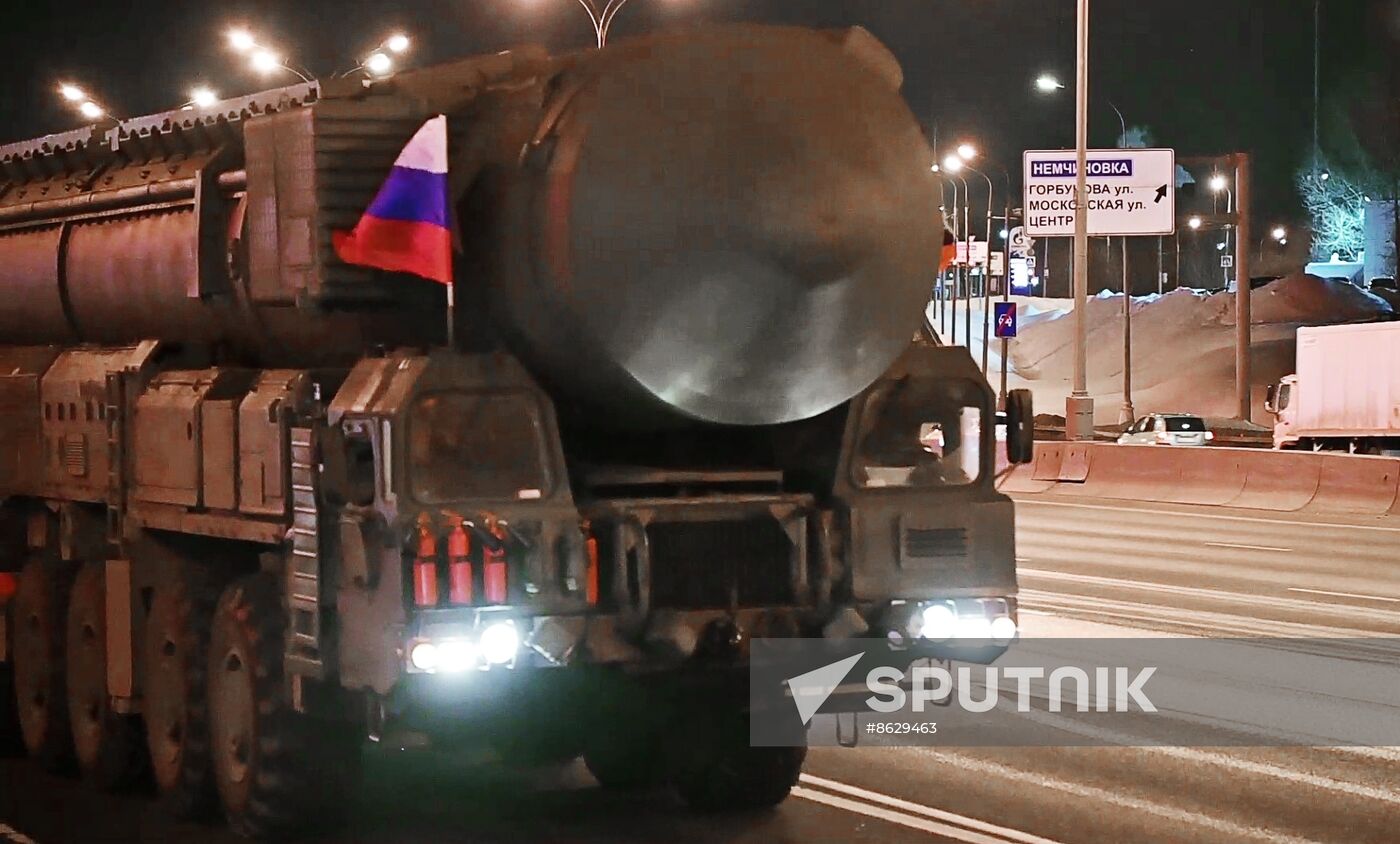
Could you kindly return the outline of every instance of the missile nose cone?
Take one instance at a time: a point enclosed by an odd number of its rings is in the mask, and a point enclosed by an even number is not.
[[[571,124],[581,136],[570,188],[571,306],[633,385],[684,417],[725,424],[770,424],[814,416],[857,394],[882,373],[909,342],[921,320],[941,244],[938,185],[927,166],[932,154],[884,68],[854,56],[828,33],[776,28],[728,28],[661,41],[652,39],[611,47],[601,55]]]

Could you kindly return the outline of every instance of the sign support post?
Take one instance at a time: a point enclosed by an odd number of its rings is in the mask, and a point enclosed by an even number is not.
[[[1076,51],[1076,173],[1073,260],[1075,310],[1074,319],[1075,330],[1072,390],[1066,401],[1066,439],[1072,441],[1094,439],[1093,417],[1094,413],[1093,400],[1087,392],[1087,300],[1088,274],[1087,152],[1089,81],[1089,0],[1077,0]]]

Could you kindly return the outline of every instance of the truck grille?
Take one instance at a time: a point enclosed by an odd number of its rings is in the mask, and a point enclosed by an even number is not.
[[[930,559],[967,556],[968,551],[967,534],[964,528],[906,528],[903,537],[903,556],[907,559]]]
[[[656,522],[647,527],[651,564],[651,594],[653,607],[680,609],[713,609],[787,605],[793,601],[791,572],[793,547],[781,525],[772,518],[754,518],[737,521],[697,522]]]

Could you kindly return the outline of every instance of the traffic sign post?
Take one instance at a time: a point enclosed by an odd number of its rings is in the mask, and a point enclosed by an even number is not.
[[[1176,174],[1175,151],[1170,149],[1114,149],[1089,151],[1086,168],[1087,222],[1089,237],[1175,234],[1175,194]],[[1076,154],[1072,149],[1024,152],[1024,232],[1027,237],[1067,237],[1073,235],[1075,222],[1075,183],[1077,172]]]
[[[995,326],[995,336],[1003,339],[1017,337],[1017,314],[1015,302],[998,302],[994,304]]]

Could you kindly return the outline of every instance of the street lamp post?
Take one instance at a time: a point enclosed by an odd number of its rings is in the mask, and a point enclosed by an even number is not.
[[[947,302],[947,291],[942,297],[943,305],[940,311],[940,327],[948,339],[950,345],[955,345],[956,325],[956,300],[958,293],[958,281],[959,265],[956,255],[956,251],[961,242],[962,236],[958,218],[959,198],[959,184],[960,178],[945,174],[945,178],[953,186],[953,200],[951,206],[951,226],[955,243],[955,254],[951,267],[953,274],[953,299],[951,305]]]
[[[958,174],[965,166],[964,160],[956,154],[951,154],[944,159],[943,170],[951,179],[955,180],[955,194],[953,212],[955,223],[955,238],[959,243],[966,242],[965,262],[955,262],[954,293],[951,315],[951,328],[950,345],[956,345],[957,333],[957,304],[960,297],[971,292],[960,288],[970,287],[970,273],[965,269],[970,265],[972,248],[969,220],[969,209],[970,189],[965,179]],[[966,331],[964,342],[970,345],[971,316],[969,295],[966,305],[965,321]],[[962,219],[958,221],[959,210],[957,185],[960,184],[962,201],[961,207]]]
[[[988,373],[988,335],[990,328],[990,266],[993,241],[992,236],[993,214],[992,210],[993,194],[993,186],[990,177],[984,172],[969,165],[965,168],[983,177],[988,187],[986,215],[986,238],[988,254],[987,261],[983,266],[982,281],[983,306],[984,310],[981,367],[985,377]],[[970,319],[970,301],[969,303],[969,321]],[[972,259],[969,253],[969,264]]]
[[[1089,35],[1089,0],[1077,0],[1076,45],[1076,202],[1073,259],[1075,310],[1074,325],[1075,329],[1072,390],[1066,401],[1066,437],[1070,440],[1092,440],[1094,435],[1093,422],[1094,403],[1087,390],[1087,290],[1088,286],[1087,173],[1088,99],[1089,93],[1088,41]]]
[[[596,0],[576,0],[587,13],[595,31],[597,46],[600,50],[605,46],[610,28],[612,23],[622,8],[627,4],[628,0],[607,0],[601,4]]]

